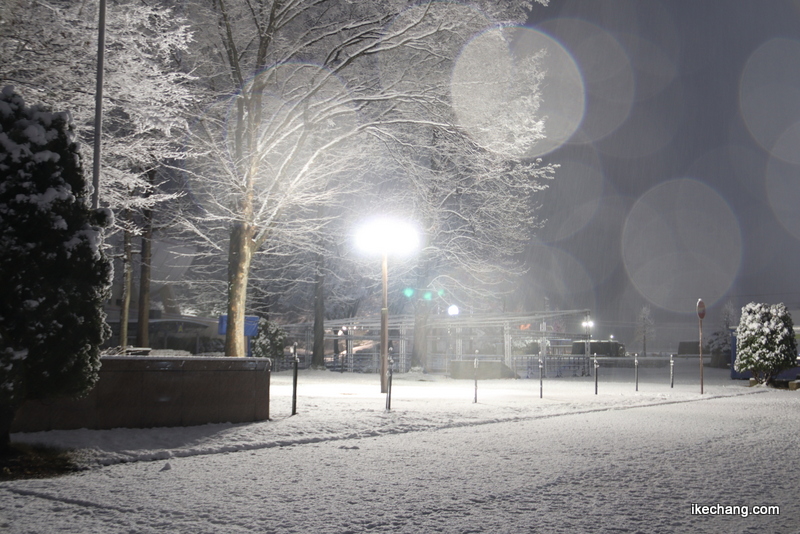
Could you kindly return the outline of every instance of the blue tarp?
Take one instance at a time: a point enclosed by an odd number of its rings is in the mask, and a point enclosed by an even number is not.
[[[259,317],[255,316],[245,316],[244,336],[253,337],[257,335]],[[225,335],[227,330],[227,315],[222,315],[219,317],[218,328],[218,335]]]

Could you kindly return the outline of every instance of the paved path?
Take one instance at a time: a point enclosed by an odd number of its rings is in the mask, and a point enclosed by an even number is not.
[[[0,532],[221,532],[332,533],[361,532],[564,532],[800,532],[800,450],[796,436],[800,423],[800,396],[796,392],[768,391],[756,394],[554,416],[545,418],[312,443],[250,451],[116,465],[60,479],[9,482],[0,485]],[[780,516],[692,515],[692,505],[780,506]]]

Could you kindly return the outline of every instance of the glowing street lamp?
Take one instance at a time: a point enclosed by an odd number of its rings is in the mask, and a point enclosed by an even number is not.
[[[409,254],[418,248],[419,242],[418,232],[414,226],[405,221],[389,218],[379,218],[364,222],[356,233],[356,246],[363,252],[371,254],[381,254],[382,260],[382,299],[380,345],[381,371],[381,393],[386,393],[388,388],[388,254],[399,256]]]
[[[582,326],[585,328],[586,334],[586,345],[585,354],[588,358],[590,351],[590,340],[591,332],[590,334],[591,329],[594,325],[593,320],[592,322],[587,314],[586,320],[582,322]]]
[[[448,353],[452,347],[452,353],[455,357],[460,353],[458,345],[458,341],[454,346],[453,342],[451,330],[452,326],[448,326],[447,332],[448,334]],[[447,312],[448,316],[454,318],[458,316],[460,312],[459,308],[456,304],[452,304],[448,307]],[[460,333],[460,329],[456,329],[456,334]]]

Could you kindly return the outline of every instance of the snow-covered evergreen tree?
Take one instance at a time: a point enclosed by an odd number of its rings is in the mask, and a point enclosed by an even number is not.
[[[738,372],[751,371],[759,383],[770,383],[781,371],[794,367],[797,356],[797,345],[791,316],[783,303],[772,305],[761,303],[750,303],[743,307],[737,333],[737,355],[734,369]]]
[[[283,356],[284,347],[287,334],[277,323],[261,318],[259,320],[257,336],[252,340],[252,353],[253,357],[273,358],[278,358]]]
[[[728,301],[723,307],[721,320],[720,329],[712,333],[707,344],[711,353],[711,365],[714,367],[726,368],[730,361],[731,351],[731,329],[737,322],[735,309],[732,302]]]
[[[110,282],[111,268],[103,249],[104,226],[111,224],[111,212],[91,210],[89,188],[85,180],[71,119],[68,113],[56,113],[37,105],[30,106],[9,86],[0,93],[0,440],[0,450],[8,449],[9,430],[16,409],[24,400],[86,394],[96,383],[100,366],[100,345],[109,334],[102,308]]]
[[[124,233],[121,240],[108,239],[110,244],[122,242],[118,256],[122,261],[122,282],[121,339],[127,340],[127,322],[133,275],[134,236],[141,236],[142,264],[139,328],[137,343],[146,345],[149,306],[147,254],[155,218],[168,211],[163,206],[181,195],[175,186],[164,187],[168,175],[159,169],[185,156],[186,148],[183,143],[190,106],[194,100],[190,87],[193,79],[182,66],[182,57],[189,49],[193,37],[175,2],[147,2],[140,0],[107,0],[101,171],[100,176],[100,203],[116,212],[115,226]],[[84,159],[90,162],[95,120],[95,91],[86,89],[94,87],[97,73],[98,0],[3,0],[0,10],[0,86],[12,84],[22,89],[30,100],[46,102],[54,108],[70,110]]]

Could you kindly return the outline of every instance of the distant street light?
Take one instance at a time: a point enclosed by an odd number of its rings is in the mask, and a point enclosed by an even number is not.
[[[591,332],[590,334],[591,329],[594,325],[593,321],[591,321],[587,315],[586,320],[581,324],[585,328],[586,336],[586,344],[585,355],[588,357],[590,353],[590,340]]]
[[[448,334],[448,351],[449,353],[452,347],[452,353],[455,357],[459,353],[457,345],[454,346],[452,336],[452,326],[448,326],[447,332]],[[447,312],[450,317],[457,317],[460,311],[457,305],[453,304],[448,307]],[[460,330],[457,330],[457,333],[460,333]]]
[[[381,254],[382,260],[382,301],[380,343],[381,375],[381,393],[387,393],[388,385],[388,254],[403,255],[411,253],[418,248],[419,238],[417,230],[408,222],[396,219],[386,218],[369,220],[362,224],[356,233],[356,246],[363,252],[371,254]]]

